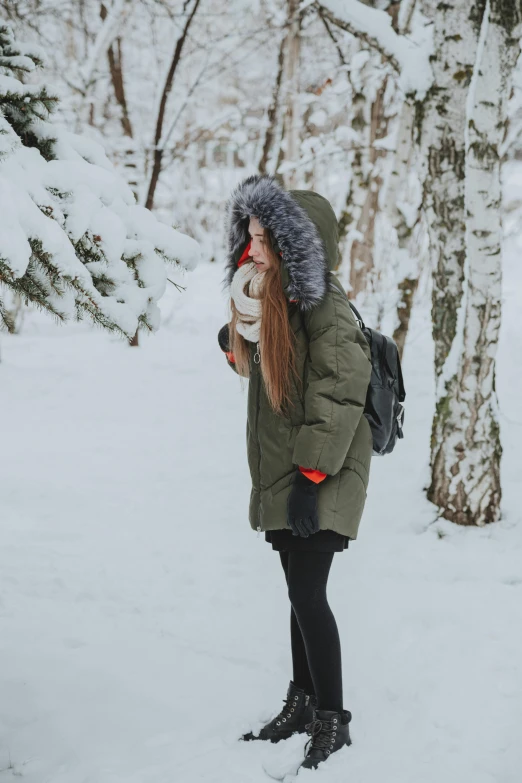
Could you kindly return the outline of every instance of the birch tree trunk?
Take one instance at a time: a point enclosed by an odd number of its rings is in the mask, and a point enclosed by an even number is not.
[[[424,183],[424,205],[429,231],[431,261],[433,268],[432,310],[436,377],[440,376],[456,334],[457,316],[463,293],[465,246],[465,155],[466,103],[474,66],[483,11],[479,8],[486,0],[479,0],[470,6],[469,0],[456,0],[451,3],[441,3],[437,0],[424,0],[422,7],[424,14],[434,22],[434,52],[431,61],[435,81],[425,100],[416,105],[416,132],[421,151],[422,179]]]
[[[507,127],[507,103],[512,72],[519,54],[519,38],[514,33],[522,18],[520,1],[488,0],[483,18],[472,84],[468,103],[465,201],[467,214],[466,233],[465,298],[458,316],[457,335],[439,383],[439,394],[432,438],[432,483],[427,496],[443,510],[443,517],[460,524],[484,525],[499,520],[501,498],[500,465],[501,454],[495,385],[495,362],[501,314],[501,230],[500,210],[501,193],[499,148]]]
[[[414,296],[418,285],[420,270],[420,249],[415,230],[415,225],[419,219],[419,204],[412,204],[412,196],[409,192],[409,178],[411,170],[415,167],[415,152],[413,142],[414,108],[411,102],[404,101],[399,114],[396,147],[392,170],[388,178],[384,200],[387,216],[394,230],[399,251],[399,258],[402,262],[405,256],[408,260],[407,264],[401,263],[401,268],[407,267],[407,271],[401,275],[397,283],[398,294],[397,299],[397,323],[392,337],[397,345],[401,359],[403,353],[409,326]],[[406,203],[408,208],[403,208]]]
[[[355,299],[357,295],[369,287],[374,267],[375,223],[379,208],[380,191],[383,183],[382,171],[377,161],[386,153],[373,145],[388,134],[388,120],[385,109],[385,100],[388,78],[386,74],[369,109],[368,137],[364,140],[368,148],[367,154],[358,153],[365,164],[358,166],[359,180],[356,188],[351,190],[355,208],[359,212],[356,224],[356,237],[350,247],[350,298]],[[358,198],[361,203],[357,205]]]
[[[354,143],[354,154],[350,169],[350,182],[345,204],[339,219],[339,236],[342,282],[348,289],[349,298],[355,299],[360,292],[372,289],[375,277],[374,260],[374,244],[376,220],[378,212],[380,190],[382,185],[382,172],[379,164],[383,152],[373,147],[375,141],[384,137],[388,131],[386,96],[389,73],[382,67],[384,62],[393,62],[394,70],[398,71],[398,66],[393,57],[380,46],[379,41],[342,18],[342,11],[337,15],[328,7],[316,1],[314,6],[337,50],[342,64],[347,65],[341,48],[332,33],[332,27],[346,31],[361,41],[361,46],[375,51],[356,74],[350,72],[353,94],[350,110],[350,127],[359,137]],[[370,85],[364,84],[365,79],[362,70],[366,70],[373,78],[375,70],[383,68],[381,84],[376,88],[370,80]],[[394,6],[388,9],[395,26],[398,9]],[[363,0],[367,6],[375,7],[375,0]]]
[[[268,123],[265,136],[261,158],[258,167],[259,173],[263,175],[274,173],[274,162],[278,158],[281,133],[279,127],[281,123],[281,90],[285,61],[286,41],[286,37],[282,37],[278,54],[277,71],[272,94],[272,100],[268,110],[267,119]]]
[[[376,259],[376,235],[378,231],[379,212],[383,208],[396,234],[399,253],[393,253],[393,262],[399,274],[397,281],[397,315],[394,336],[401,354],[405,341],[409,323],[413,298],[418,282],[418,264],[403,264],[411,244],[413,253],[417,250],[417,242],[412,242],[413,226],[418,217],[419,200],[418,195],[415,207],[409,205],[408,192],[413,154],[413,122],[414,112],[411,100],[403,96],[401,105],[389,70],[383,66],[387,59],[382,55],[378,58],[373,55],[374,67],[383,71],[380,86],[371,89],[372,99],[368,100],[367,89],[357,96],[360,101],[355,119],[351,124],[361,132],[360,150],[356,151],[351,171],[351,184],[344,211],[340,218],[341,254],[348,263],[349,296],[353,299],[365,292],[382,301],[375,311],[379,320],[388,306],[389,295],[383,296],[383,290],[390,291],[390,253],[387,254],[384,270]],[[388,5],[386,13],[391,16],[393,30],[399,35],[408,35],[416,0],[412,0],[404,10],[399,2]],[[397,144],[392,165],[390,161],[392,150],[380,148],[378,142],[387,136],[397,126]],[[363,0],[369,7],[379,7],[375,0]],[[399,201],[408,205],[405,211],[399,208]],[[329,22],[322,13],[323,20],[328,29]]]
[[[371,105],[363,93],[358,91],[353,97],[351,109],[352,113],[351,128],[358,133],[360,140],[352,161],[350,175],[350,186],[346,199],[346,204],[339,221],[341,263],[348,265],[349,274],[348,281],[351,275],[352,254],[351,250],[354,239],[354,232],[360,220],[366,198],[367,183],[369,164],[369,134]]]
[[[399,115],[395,155],[392,168],[388,178],[386,191],[384,200],[388,217],[396,234],[401,270],[406,266],[406,271],[401,274],[398,282],[397,323],[392,335],[402,360],[413,306],[414,297],[418,286],[424,254],[419,239],[424,229],[420,226],[421,204],[413,190],[418,182],[412,187],[410,179],[412,171],[417,171],[417,157],[418,151],[414,144],[414,123],[415,115],[413,103],[405,98],[402,104]],[[418,0],[403,0],[398,11],[397,27],[400,34],[409,36],[413,17]]]
[[[296,167],[299,157],[301,135],[300,130],[300,64],[301,42],[301,16],[299,12],[300,0],[287,0],[288,10],[289,27],[285,42],[284,71],[285,105],[284,130],[285,136],[285,152],[284,159],[294,165],[283,176],[285,188],[295,188],[297,184],[297,171]]]

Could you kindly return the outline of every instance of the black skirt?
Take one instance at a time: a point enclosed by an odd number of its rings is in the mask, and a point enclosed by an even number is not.
[[[307,551],[330,552],[341,552],[348,548],[350,538],[331,530],[322,530],[305,538],[298,536],[294,536],[291,530],[287,529],[278,529],[265,532],[265,540],[272,545],[273,550],[278,551]]]

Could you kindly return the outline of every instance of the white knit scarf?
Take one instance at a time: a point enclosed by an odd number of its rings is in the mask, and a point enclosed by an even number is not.
[[[251,342],[259,342],[261,324],[262,304],[261,300],[266,272],[258,272],[254,262],[244,262],[236,271],[231,281],[231,295],[238,313],[238,317],[236,327],[238,332]]]

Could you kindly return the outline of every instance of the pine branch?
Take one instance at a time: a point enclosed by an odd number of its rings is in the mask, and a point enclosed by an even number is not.
[[[14,333],[15,329],[15,324],[9,312],[6,308],[4,304],[2,299],[0,297],[0,330],[6,330],[11,333]]]

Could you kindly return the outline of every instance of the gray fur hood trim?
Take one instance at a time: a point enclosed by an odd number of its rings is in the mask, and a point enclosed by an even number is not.
[[[235,188],[227,206],[228,256],[224,286],[229,287],[237,267],[238,262],[250,239],[248,232],[250,216],[256,216],[262,227],[271,231],[277,243],[288,278],[285,293],[289,299],[297,299],[301,310],[307,311],[319,304],[328,290],[329,270],[325,247],[318,229],[306,211],[289,192],[284,190],[273,177],[254,175],[247,178]]]

